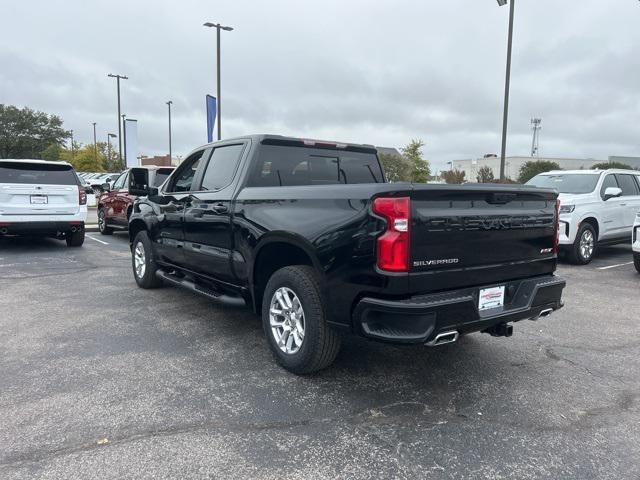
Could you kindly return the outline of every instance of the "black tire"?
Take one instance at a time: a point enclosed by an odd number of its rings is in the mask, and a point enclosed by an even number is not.
[[[634,264],[636,269],[640,274],[640,253],[634,253]]]
[[[162,280],[155,275],[159,267],[155,261],[151,241],[148,236],[147,232],[143,230],[137,234],[132,244],[132,269],[135,280],[139,287],[146,289],[156,288],[162,285]],[[138,248],[140,244],[142,248],[144,268],[141,275],[136,267],[136,256],[139,252]]]
[[[326,319],[316,272],[310,266],[289,266],[276,271],[268,281],[264,294],[262,306],[262,323],[269,345],[276,360],[284,369],[296,374],[309,374],[328,367],[334,360],[340,348],[340,338],[337,333],[328,326]],[[270,324],[270,315],[271,303],[277,291],[282,288],[290,289],[297,297],[302,308],[304,321],[304,335],[297,352],[287,353],[280,348]]]
[[[106,216],[103,208],[98,209],[98,224],[99,232],[103,235],[110,235],[114,232],[112,228],[107,226],[106,221]]]
[[[85,238],[85,232],[83,228],[82,230],[74,232],[70,232],[65,235],[65,239],[68,247],[80,247],[83,245]]]
[[[591,262],[595,255],[597,246],[597,236],[594,227],[588,223],[582,223],[579,228],[573,245],[571,245],[567,251],[567,257],[570,263],[578,265],[585,265]],[[583,248],[582,242],[587,240],[592,239],[592,248]]]

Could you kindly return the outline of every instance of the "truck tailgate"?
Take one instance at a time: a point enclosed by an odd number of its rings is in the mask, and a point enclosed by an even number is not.
[[[508,280],[552,273],[557,262],[554,248],[556,221],[556,195],[553,191],[527,188],[507,188],[500,186],[452,186],[438,189],[416,186],[411,195],[411,213],[412,219],[410,265],[410,290],[415,291],[435,291],[455,287],[493,284]]]

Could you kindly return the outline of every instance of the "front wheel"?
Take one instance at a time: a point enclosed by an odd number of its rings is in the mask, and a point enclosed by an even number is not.
[[[262,316],[263,327],[273,354],[280,365],[295,374],[309,374],[327,367],[333,362],[340,348],[340,339],[337,333],[328,326],[326,319],[316,272],[310,266],[289,266],[276,271],[268,281],[263,297]]]
[[[640,253],[634,253],[634,264],[636,269],[640,274]]]
[[[136,236],[132,245],[132,265],[134,277],[139,287],[147,289],[156,288],[162,285],[162,280],[156,276],[158,267],[153,257],[152,245],[150,240],[146,231],[141,231]]]
[[[594,227],[588,223],[583,223],[578,230],[575,241],[568,251],[568,258],[571,263],[579,265],[585,265],[591,262],[594,256],[596,249],[597,237]]]

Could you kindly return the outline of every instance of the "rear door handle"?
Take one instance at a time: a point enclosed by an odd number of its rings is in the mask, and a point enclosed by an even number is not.
[[[213,211],[220,214],[222,213],[226,213],[228,211],[228,207],[220,202],[212,207]]]

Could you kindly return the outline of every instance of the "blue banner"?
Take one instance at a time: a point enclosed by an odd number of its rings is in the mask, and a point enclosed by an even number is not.
[[[207,122],[207,137],[209,143],[213,141],[213,132],[216,119],[217,109],[216,98],[210,95],[206,95]]]

